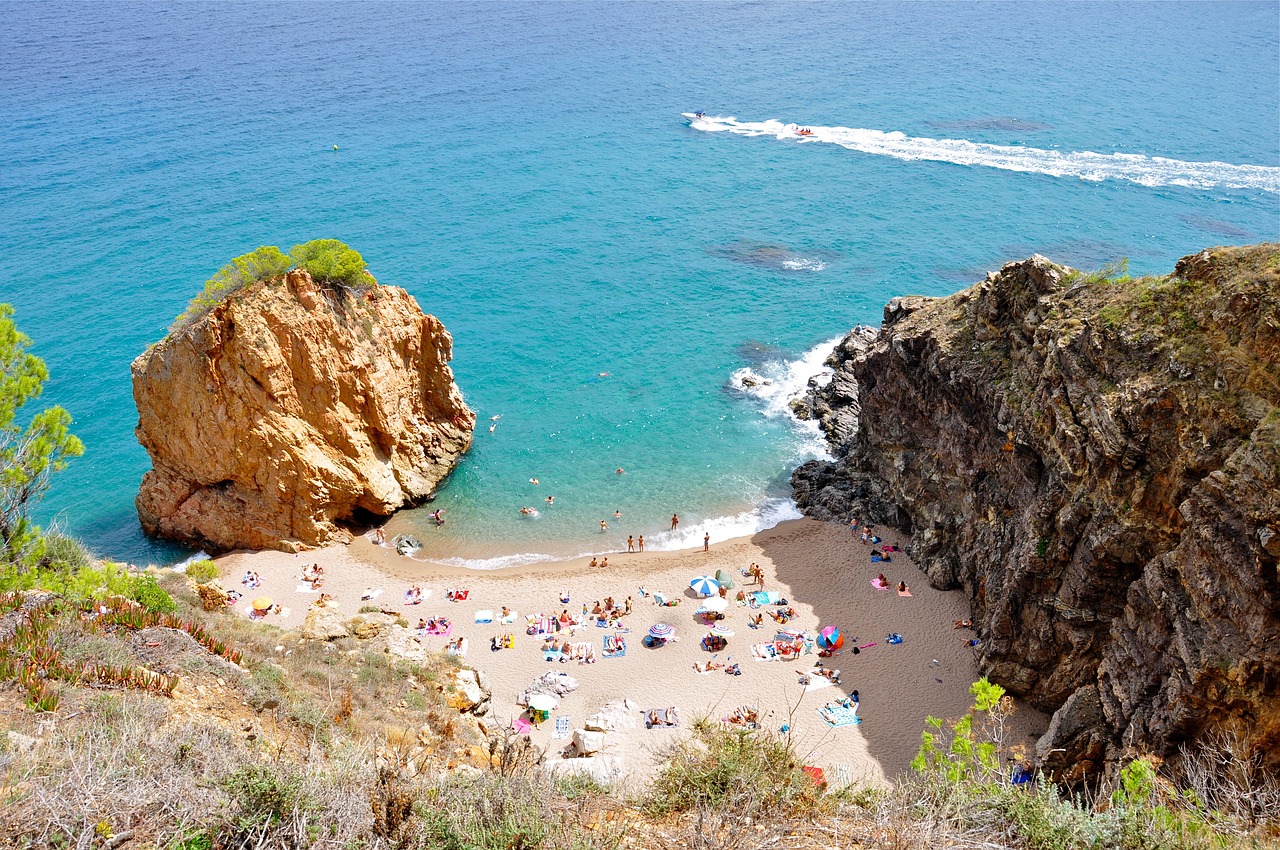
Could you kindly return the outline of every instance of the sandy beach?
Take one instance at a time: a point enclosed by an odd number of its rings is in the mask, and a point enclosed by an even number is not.
[[[515,695],[546,670],[563,671],[577,680],[580,688],[564,697],[552,720],[532,731],[534,742],[556,755],[569,740],[552,740],[556,717],[569,717],[574,728],[607,701],[629,699],[640,709],[676,706],[682,719],[679,728],[646,730],[643,726],[610,734],[606,754],[626,777],[644,777],[673,736],[685,734],[699,716],[718,721],[743,705],[757,708],[764,727],[787,730],[806,761],[856,780],[881,782],[905,770],[917,750],[926,716],[959,717],[970,704],[968,686],[978,675],[973,649],[963,643],[973,632],[954,628],[954,621],[970,616],[963,593],[935,591],[903,552],[892,552],[890,563],[870,563],[871,547],[844,526],[797,519],[749,537],[712,542],[710,550],[610,554],[608,568],[590,568],[586,559],[483,572],[411,561],[365,540],[296,555],[278,552],[234,553],[218,558],[225,586],[237,588],[245,570],[256,570],[263,582],[235,607],[247,617],[251,598],[265,594],[281,603],[284,613],[269,615],[266,621],[283,629],[299,628],[316,593],[304,593],[300,576],[305,565],[317,563],[325,568],[325,587],[348,617],[359,612],[365,590],[381,590],[373,603],[410,621],[446,616],[454,623],[451,636],[422,636],[424,647],[440,651],[451,637],[468,639],[467,663],[488,674],[496,719],[508,723],[522,713]],[[633,612],[623,620],[628,651],[624,657],[606,658],[601,650],[607,630],[587,622],[569,640],[593,643],[595,664],[545,662],[542,637],[525,634],[527,615],[569,613],[576,618],[611,595],[620,606],[630,596]],[[688,586],[692,577],[729,571],[737,582],[722,624],[735,632],[715,661],[740,664],[741,676],[695,672],[693,664],[713,659],[699,644],[709,628],[695,612],[701,603]],[[751,647],[773,641],[780,628],[805,630],[812,636],[832,624],[847,636],[837,656],[820,659],[816,648],[794,660],[757,661]],[[753,610],[733,598],[750,582],[741,572],[754,562],[764,567],[764,590],[779,592],[789,603]],[[861,723],[831,727],[817,710],[857,689]],[[1045,718],[1024,706],[1013,719],[1009,741],[1030,743],[1044,728]],[[804,687],[799,682],[818,662],[841,671],[841,683]],[[678,640],[658,649],[644,648],[642,638],[660,621],[675,627]],[[876,574],[909,584],[911,597],[871,586]],[[796,617],[780,627],[767,614],[781,607],[794,607]],[[490,651],[492,637],[514,633],[516,648]],[[403,592],[414,583],[427,595],[420,605],[406,605]],[[876,528],[886,544],[900,546],[906,541],[892,529]],[[656,591],[679,599],[675,607],[658,606],[651,594]],[[513,626],[497,622],[503,605],[518,615]],[[465,587],[467,600],[452,603],[445,592]],[[493,610],[494,623],[475,623],[478,610]],[[765,612],[764,627],[750,628],[748,619]],[[903,635],[900,645],[885,641],[891,632]],[[570,603],[560,603],[561,591],[569,591]]]

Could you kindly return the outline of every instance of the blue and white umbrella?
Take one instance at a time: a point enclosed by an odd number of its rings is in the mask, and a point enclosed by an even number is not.
[[[669,624],[660,622],[652,626],[649,631],[649,635],[656,638],[665,640],[675,636],[675,628]]]
[[[702,596],[707,597],[718,594],[720,587],[719,583],[712,577],[703,575],[695,578],[691,580],[690,585],[694,592]]]

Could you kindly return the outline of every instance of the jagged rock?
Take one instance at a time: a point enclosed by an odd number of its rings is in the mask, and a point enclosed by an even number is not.
[[[543,768],[551,777],[576,776],[588,777],[601,785],[610,785],[623,777],[624,764],[621,758],[613,755],[598,754],[591,758],[572,758],[548,760]]]
[[[207,583],[195,585],[195,589],[200,600],[203,610],[211,612],[220,610],[226,606],[227,599],[226,592],[216,578]]]
[[[203,317],[171,334],[133,361],[133,391],[140,418],[135,434],[153,461],[135,501],[145,532],[218,549],[273,548],[291,551],[350,539],[341,525],[359,513],[383,516],[430,495],[470,444],[475,418],[452,379],[452,339],[438,320],[424,313],[403,289],[381,285],[357,292],[318,287],[304,271],[295,270],[283,278],[258,283],[233,294]]]
[[[867,349],[833,356],[836,375],[815,393],[832,410],[824,420],[836,460],[806,463],[792,475],[796,501],[810,517],[892,523],[913,535],[908,551],[938,588],[962,587],[968,593],[982,640],[982,671],[1044,711],[1058,712],[1045,745],[1060,763],[1093,771],[1139,750],[1176,757],[1178,746],[1212,732],[1239,732],[1272,768],[1280,767],[1280,245],[1216,249],[1182,259],[1171,277],[1108,282],[1084,277],[1038,256],[1007,266],[951,298],[895,298],[886,308],[882,331]],[[843,409],[859,419],[847,438],[826,426]]]
[[[597,712],[587,717],[584,723],[585,729],[590,731],[609,732],[636,728],[636,722],[634,709],[628,708],[624,701],[611,701],[602,706]]]
[[[335,603],[330,602],[326,604],[313,604],[308,610],[302,628],[302,637],[307,639],[329,641],[350,636],[345,619]]]
[[[449,688],[446,689],[446,698],[451,707],[462,713],[481,715],[487,714],[491,703],[491,692],[487,686],[487,680],[478,671],[468,668],[462,668],[453,673]]]
[[[584,729],[577,729],[573,732],[571,747],[574,753],[579,757],[588,757],[604,749],[606,732],[601,731],[592,731]]]
[[[391,628],[401,624],[401,618],[392,614],[368,612],[351,618],[346,626],[353,637],[364,640],[370,640],[387,634]]]

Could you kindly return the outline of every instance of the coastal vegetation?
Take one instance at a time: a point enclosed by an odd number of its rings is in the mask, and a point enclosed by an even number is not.
[[[985,680],[974,683],[972,710],[959,718],[931,720],[912,771],[887,786],[832,787],[809,773],[784,732],[728,730],[704,718],[667,753],[657,774],[644,784],[614,787],[584,776],[552,778],[543,772],[541,753],[509,730],[491,728],[477,740],[450,704],[449,678],[457,662],[443,658],[414,663],[360,650],[358,640],[345,638],[332,649],[220,611],[203,611],[188,578],[170,572],[161,581],[178,608],[174,616],[151,614],[120,600],[91,620],[86,607],[54,595],[0,596],[0,612],[42,612],[42,640],[58,658],[48,663],[39,698],[0,686],[0,701],[13,734],[0,742],[0,832],[23,847],[316,847],[455,848],[459,850],[656,850],[662,848],[974,847],[1049,850],[1266,847],[1280,836],[1280,788],[1224,745],[1203,754],[1198,773],[1176,784],[1155,759],[1133,759],[1114,783],[1072,795],[1041,775],[1013,784],[1022,755],[1003,741],[1003,723],[1015,706],[1001,688]],[[42,709],[59,720],[42,736],[33,735]]]
[[[32,341],[16,327],[12,305],[0,303],[0,564],[26,569],[38,564],[45,556],[48,545],[38,526],[31,521],[30,510],[47,490],[51,474],[65,468],[68,459],[83,454],[84,444],[70,432],[71,414],[60,406],[48,407],[36,413],[23,425],[20,418],[23,408],[41,395],[49,374],[45,362],[26,350]]]
[[[253,251],[234,258],[214,274],[173,323],[171,332],[179,330],[202,317],[231,295],[255,283],[277,278],[296,268],[305,269],[318,284],[354,288],[374,285],[375,281],[368,272],[364,259],[358,252],[336,239],[319,239],[295,245],[287,256],[276,246],[261,246]]]

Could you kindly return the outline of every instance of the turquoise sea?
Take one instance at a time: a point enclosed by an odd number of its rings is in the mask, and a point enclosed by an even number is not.
[[[392,523],[423,538],[424,556],[481,566],[618,548],[630,532],[658,547],[748,531],[790,515],[786,482],[793,465],[822,449],[814,434],[785,417],[783,389],[805,383],[829,342],[857,323],[875,323],[894,294],[947,294],[1032,251],[1087,269],[1126,256],[1133,272],[1167,272],[1178,257],[1204,247],[1280,237],[1280,6],[1276,3],[254,3],[250,4],[0,3],[0,293],[53,371],[44,399],[69,408],[88,452],[58,478],[39,512],[107,555],[143,562],[176,560],[184,551],[143,538],[132,503],[148,458],[135,442],[129,365],[224,261],[257,246],[337,236],[362,252],[380,281],[405,287],[454,334],[456,378],[481,419],[473,448],[437,500],[449,521],[438,529],[418,511]],[[775,381],[755,396],[729,389],[731,375],[746,367]],[[666,532],[673,511],[681,514],[681,538]],[[814,128],[814,137],[799,139],[787,123]],[[521,518],[522,504],[542,508],[539,518]]]

